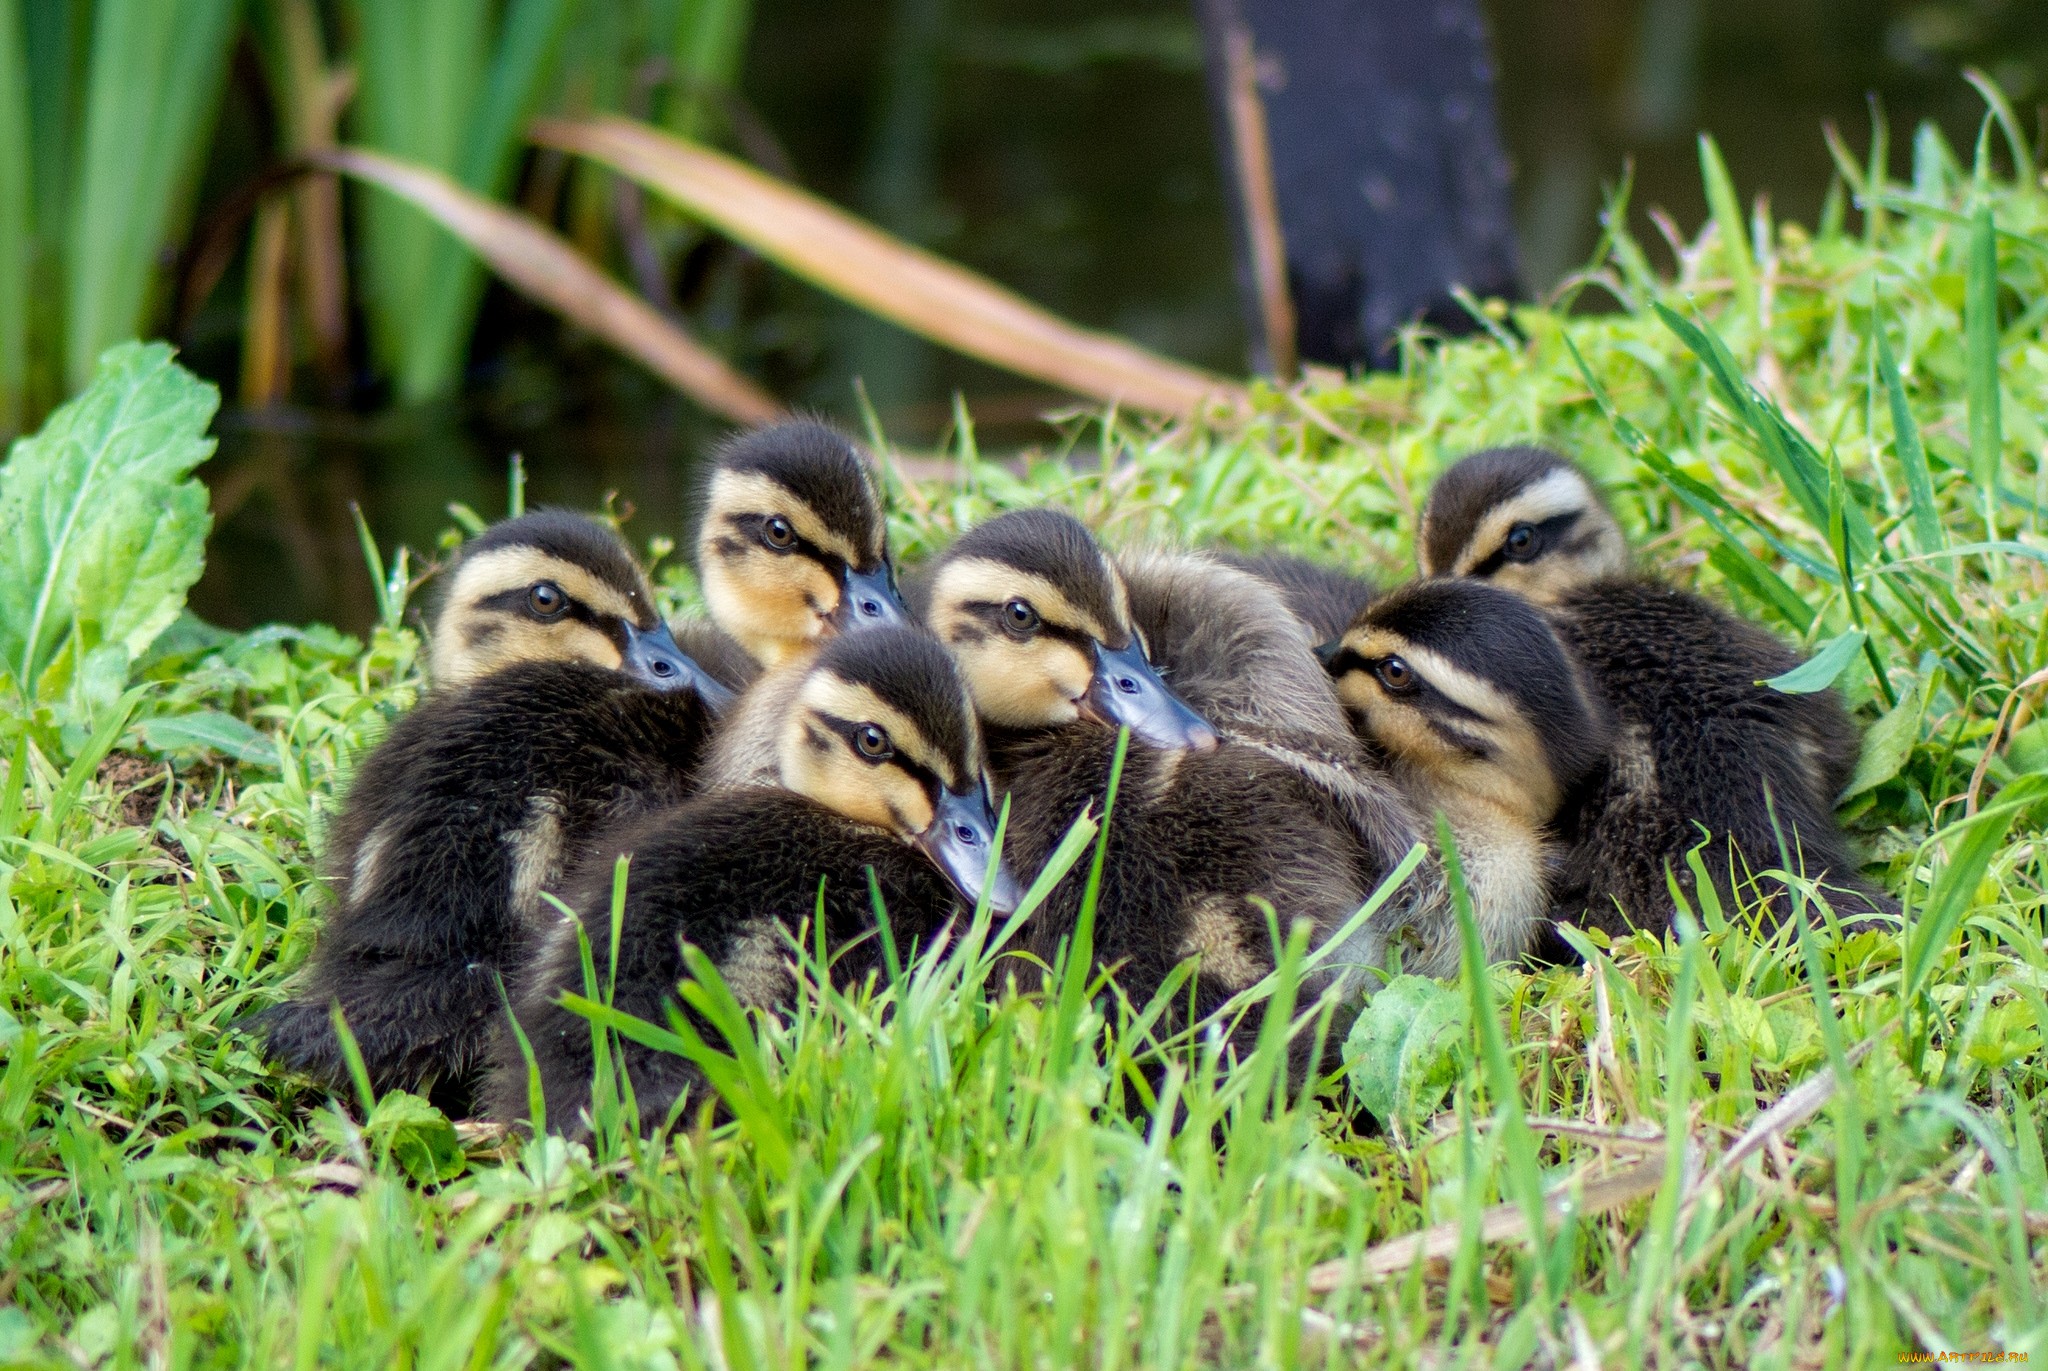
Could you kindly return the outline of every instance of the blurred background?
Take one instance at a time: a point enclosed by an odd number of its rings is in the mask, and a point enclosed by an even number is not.
[[[456,500],[491,516],[504,507],[508,454],[523,453],[530,500],[593,506],[614,490],[636,509],[632,534],[679,533],[693,457],[727,428],[639,367],[479,272],[442,316],[420,306],[421,229],[345,190],[347,310],[328,337],[303,312],[252,376],[250,285],[286,230],[250,219],[252,179],[316,138],[324,100],[333,133],[433,162],[539,214],[781,400],[860,424],[857,377],[888,435],[913,447],[943,443],[961,395],[987,447],[1049,441],[1042,415],[1071,397],[951,353],[858,311],[684,218],[621,191],[606,172],[519,144],[527,111],[620,111],[711,142],[1076,321],[1229,376],[1246,374],[1247,335],[1234,274],[1229,198],[1204,83],[1204,39],[1190,0],[585,0],[428,0],[431,44],[393,17],[413,0],[0,0],[27,88],[14,93],[36,203],[28,228],[23,424],[75,383],[79,345],[38,313],[38,300],[63,299],[75,334],[97,234],[126,217],[123,184],[96,171],[89,109],[130,90],[135,137],[157,139],[166,171],[155,238],[103,249],[145,275],[131,308],[141,332],[173,337],[227,398],[220,453],[205,470],[218,521],[196,611],[226,626],[313,618],[359,628],[375,613],[348,506],[358,501],[381,541],[429,545]],[[1634,163],[1632,215],[1655,245],[1647,211],[1660,206],[1689,234],[1704,216],[1695,133],[1713,131],[1744,197],[1767,190],[1778,217],[1812,224],[1832,181],[1824,122],[1862,153],[1880,102],[1899,174],[1922,119],[1967,150],[1984,106],[1959,73],[1972,66],[1994,78],[2030,125],[2048,126],[2048,5],[2038,0],[1492,0],[1485,4],[1524,292],[1538,299],[1593,249],[1603,190]],[[152,66],[160,91],[95,70],[125,53]],[[0,46],[0,134],[9,118],[5,50]]]

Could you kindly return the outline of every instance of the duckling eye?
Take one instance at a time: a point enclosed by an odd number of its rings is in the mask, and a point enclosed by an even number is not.
[[[1040,615],[1028,601],[1020,598],[1008,601],[1003,608],[1003,619],[1005,628],[1014,635],[1021,637],[1034,633],[1041,625]]]
[[[894,749],[886,732],[876,724],[861,724],[855,731],[854,740],[856,748],[863,757],[876,762],[887,760],[894,755]]]
[[[1418,686],[1414,671],[1400,656],[1389,656],[1374,665],[1375,676],[1388,691],[1395,693],[1409,693]]]
[[[1532,560],[1540,550],[1539,538],[1533,525],[1526,523],[1518,523],[1511,528],[1503,545],[1503,552],[1508,559],[1520,562]]]
[[[795,544],[796,538],[795,530],[789,520],[782,516],[776,515],[768,518],[763,526],[763,537],[768,546],[777,550],[787,550]]]
[[[567,597],[553,582],[541,581],[530,586],[527,598],[528,607],[537,617],[550,618],[558,616],[567,606]]]

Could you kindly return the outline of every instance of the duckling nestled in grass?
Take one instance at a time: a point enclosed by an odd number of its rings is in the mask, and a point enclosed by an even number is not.
[[[1485,952],[1490,961],[1517,959],[1534,950],[1552,915],[1552,884],[1564,854],[1552,827],[1559,809],[1604,759],[1609,730],[1605,706],[1585,688],[1581,674],[1540,610],[1519,596],[1472,580],[1424,580],[1405,586],[1372,603],[1326,651],[1327,667],[1362,733],[1422,810],[1441,813],[1452,830]],[[1458,973],[1461,942],[1448,905],[1409,925],[1416,947],[1402,957],[1403,970],[1437,977]]]
[[[499,977],[510,973],[534,931],[555,921],[543,895],[611,822],[683,799],[714,714],[732,695],[678,647],[656,609],[647,579],[615,532],[579,514],[545,510],[496,525],[464,548],[431,638],[431,692],[359,766],[331,835],[329,864],[337,897],[298,993],[259,1016],[258,1025],[273,1060],[343,1089],[350,1077],[329,1013],[338,1002],[376,1087],[418,1088],[435,1078],[458,1084],[478,1062],[502,1008]]]
[[[1440,478],[1428,496],[1416,545],[1423,574],[1471,577],[1518,592],[1549,608],[1560,636],[1611,710],[1617,727],[1607,763],[1565,813],[1564,830],[1571,845],[1559,886],[1566,913],[1576,922],[1618,933],[1632,925],[1662,931],[1673,915],[1667,868],[1690,901],[1696,885],[1685,856],[1704,842],[1703,865],[1724,904],[1752,884],[1773,918],[1789,913],[1790,897],[1782,881],[1762,874],[1785,865],[1827,885],[1831,903],[1846,918],[1894,911],[1891,901],[1863,878],[1833,814],[1833,801],[1853,772],[1860,746],[1858,733],[1835,691],[1787,695],[1758,683],[1796,668],[1801,657],[1769,634],[1696,596],[1629,572],[1627,545],[1609,509],[1574,464],[1547,450],[1523,447],[1485,451],[1462,460]]]
[[[631,856],[613,1002],[622,1011],[663,1025],[685,973],[684,941],[704,951],[740,1002],[763,1008],[785,1003],[794,992],[788,939],[819,919],[837,978],[854,983],[884,965],[871,880],[901,953],[929,943],[947,918],[986,895],[992,908],[1007,912],[1022,898],[1006,864],[990,871],[996,823],[974,709],[949,656],[931,637],[910,628],[889,627],[831,640],[804,670],[778,724],[774,785],[714,790],[613,836],[613,850]],[[562,923],[521,982],[516,1011],[538,1069],[550,1128],[571,1133],[586,1128],[594,1068],[591,1024],[558,1002],[563,992],[585,993],[576,925]],[[681,1092],[702,1083],[690,1062],[628,1041],[623,1046],[625,1065],[643,1123],[660,1124]],[[590,868],[575,904],[600,975],[610,977],[612,868],[608,863]],[[525,1118],[529,1099],[526,1056],[509,1032],[500,1040],[493,1112],[509,1120]]]
[[[1084,809],[1102,813],[1121,724],[1133,736],[1111,817],[1095,925],[1095,953],[1137,1005],[1145,1003],[1179,962],[1201,956],[1193,991],[1197,1013],[1207,1012],[1274,969],[1268,907],[1283,935],[1298,919],[1310,922],[1315,943],[1325,942],[1358,909],[1371,885],[1356,842],[1297,769],[1257,748],[1225,741],[1160,678],[1134,612],[1135,592],[1083,524],[1054,510],[1006,513],[960,537],[913,589],[927,622],[953,653],[991,735],[992,771],[1012,802],[1005,851],[1021,870],[1037,870]],[[1062,883],[1023,931],[1025,948],[1047,961],[1076,932],[1085,884],[1077,875]],[[1327,965],[1318,987],[1340,968]],[[1354,961],[1346,948],[1332,962]]]
[[[818,646],[848,631],[909,622],[888,552],[885,509],[867,462],[853,441],[823,423],[797,419],[755,431],[729,442],[715,455],[702,495],[696,547],[700,582],[710,618],[762,671],[740,704],[724,722],[704,769],[704,785],[772,783],[774,743],[792,693]]]

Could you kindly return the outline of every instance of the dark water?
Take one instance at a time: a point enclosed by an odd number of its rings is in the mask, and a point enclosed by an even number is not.
[[[805,185],[1072,318],[1218,370],[1241,369],[1243,344],[1189,0],[759,0],[743,91],[767,137],[749,155],[782,160]],[[1867,93],[1879,95],[1892,123],[1895,173],[1905,172],[1912,125],[1931,117],[1967,152],[1983,108],[1959,70],[1987,69],[2034,123],[2048,96],[2048,3],[2013,0],[1491,0],[1504,129],[1514,161],[1526,277],[1540,291],[1591,249],[1601,187],[1635,159],[1635,207],[1663,206],[1688,230],[1704,215],[1693,133],[1715,131],[1744,196],[1768,188],[1779,217],[1814,221],[1831,173],[1820,126],[1831,119],[1857,149],[1868,142]],[[430,545],[457,500],[490,517],[504,508],[507,455],[524,453],[531,501],[594,505],[611,491],[635,508],[635,536],[680,532],[690,464],[720,429],[645,376],[500,291],[487,302],[465,397],[440,408],[399,414],[301,409],[224,416],[221,453],[206,470],[221,516],[195,609],[224,625],[317,618],[360,628],[373,604],[348,507],[359,501],[383,544]],[[856,375],[897,440],[928,445],[945,432],[953,392],[966,396],[986,442],[1021,444],[1047,435],[1031,417],[1056,397],[1039,387],[937,350],[713,243],[686,258],[679,292],[694,321],[785,398],[852,421]],[[232,391],[238,303],[225,288],[197,327],[188,356]],[[233,101],[221,138],[237,138]]]

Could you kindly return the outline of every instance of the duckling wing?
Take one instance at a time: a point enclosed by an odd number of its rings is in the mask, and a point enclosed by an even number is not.
[[[882,831],[839,818],[812,802],[779,790],[754,789],[711,793],[614,831],[605,841],[605,856],[585,868],[570,898],[599,969],[613,965],[610,911],[614,855],[630,855],[628,883],[610,1002],[620,1011],[665,1027],[687,970],[681,951],[686,942],[704,951],[741,1004],[772,1011],[796,993],[791,940],[807,933],[820,911],[834,982],[853,983],[884,965],[868,877],[872,871],[900,956],[926,945],[955,908],[951,887],[927,861]],[[562,919],[535,949],[520,976],[513,1006],[542,1081],[549,1128],[573,1134],[587,1128],[594,1074],[590,1024],[558,1002],[563,992],[586,993],[576,924]],[[687,1059],[628,1041],[621,1050],[643,1126],[660,1127],[680,1095],[703,1089],[703,1078]],[[487,1097],[492,1114],[509,1121],[528,1117],[527,1058],[510,1031],[498,1033]],[[715,1044],[716,1032],[692,1014],[697,1030]]]
[[[329,1012],[339,1002],[376,1085],[412,1087],[431,1076],[462,1077],[477,1063],[501,1006],[499,983],[548,907],[542,897],[610,822],[682,799],[710,721],[690,696],[661,695],[594,667],[548,664],[513,668],[463,690],[430,698],[398,723],[361,767],[347,795],[331,865],[339,903],[327,917],[302,984],[291,1000],[264,1013],[258,1022],[273,1060],[342,1086],[348,1074]]]

